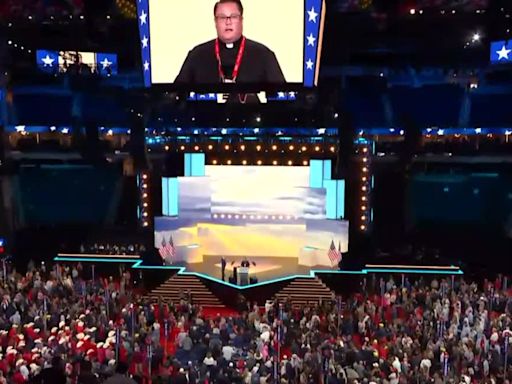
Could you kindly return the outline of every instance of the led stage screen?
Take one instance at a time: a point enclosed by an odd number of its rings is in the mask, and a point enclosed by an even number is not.
[[[325,7],[324,0],[242,0],[243,10],[233,3],[221,4],[214,13],[215,0],[139,0],[138,4],[139,26],[144,79],[147,86],[154,84],[178,84],[195,92],[194,86],[227,83],[267,85],[298,84],[310,87],[316,85],[319,67]]]
[[[310,186],[316,182],[311,172],[316,172],[312,167],[274,166],[205,166],[203,177],[186,177],[164,180],[163,196],[165,213],[172,216],[155,218],[155,246],[160,248],[163,241],[167,242],[171,239],[177,251],[176,261],[188,263],[202,263],[205,256],[249,257],[253,259],[264,258],[292,260],[299,265],[310,267],[331,267],[332,263],[327,253],[333,242],[337,250],[345,253],[348,248],[348,222],[335,217],[336,213],[330,213],[332,205],[343,204],[344,194],[344,185],[333,193],[327,188]],[[342,182],[335,180],[323,180],[327,183]],[[319,169],[321,178],[324,170]]]
[[[64,51],[42,50],[36,50],[36,65],[40,71],[53,74],[58,72],[63,73],[70,71],[74,71],[84,74],[96,74],[108,76],[118,74],[118,63],[117,54],[111,53],[103,53],[76,51]]]

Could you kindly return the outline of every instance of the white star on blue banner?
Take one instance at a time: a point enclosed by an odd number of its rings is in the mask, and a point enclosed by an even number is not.
[[[315,77],[318,55],[318,41],[320,32],[322,8],[325,3],[321,0],[306,0],[305,14],[304,41],[304,63],[303,67],[304,73],[304,86],[311,87],[315,85]]]
[[[59,64],[58,58],[59,56],[57,51],[43,50],[36,50],[36,60],[38,68],[43,71],[49,73],[53,73],[57,72]]]
[[[104,75],[110,74],[111,75],[118,75],[118,63],[116,54],[106,53],[96,53],[96,59],[97,69],[99,74]]]
[[[139,0],[137,3],[137,13],[138,17],[137,19],[139,27],[139,32],[141,51],[142,67],[143,73],[144,83],[146,87],[151,87],[151,66],[150,43],[150,30],[149,7],[149,0]]]
[[[490,56],[490,60],[492,64],[503,63],[512,63],[512,41],[496,41],[491,43]]]

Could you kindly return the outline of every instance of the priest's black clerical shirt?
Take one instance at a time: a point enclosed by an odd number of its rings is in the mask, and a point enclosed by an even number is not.
[[[241,62],[238,75],[236,79],[236,83],[275,84],[282,84],[286,82],[285,78],[275,55],[271,50],[262,44],[248,39],[246,39],[244,52]],[[179,83],[206,84],[222,82],[221,74],[219,73],[218,62],[215,51],[215,39],[194,47],[188,54],[178,76],[174,82]],[[224,75],[228,79],[232,78],[233,71],[241,43],[241,38],[230,46],[220,42],[220,56]]]

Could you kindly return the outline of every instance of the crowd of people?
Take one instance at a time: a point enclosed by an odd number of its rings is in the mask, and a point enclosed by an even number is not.
[[[296,307],[289,302],[259,304],[247,302],[231,313],[199,307],[189,295],[183,295],[180,302],[150,301],[132,286],[133,278],[129,270],[120,270],[118,277],[101,277],[85,280],[87,265],[29,265],[27,272],[22,274],[8,266],[0,287],[0,383],[99,383],[106,379],[108,383],[234,383],[253,384],[276,383],[334,384],[375,383],[379,384],[440,383],[511,383],[512,344],[511,319],[512,303],[507,279],[503,277],[477,284],[461,278],[408,281],[407,276],[396,282],[393,278],[364,280],[351,297],[308,307]]]
[[[95,243],[93,244],[81,244],[80,249],[80,253],[85,254],[110,255],[140,255],[146,251],[146,247],[142,244],[136,243],[135,244],[129,243]]]
[[[27,19],[30,15],[34,20],[41,19],[53,16],[56,17],[60,17],[79,14],[83,12],[84,0],[2,0],[0,3],[0,18],[4,18],[10,20],[18,19],[22,18]]]

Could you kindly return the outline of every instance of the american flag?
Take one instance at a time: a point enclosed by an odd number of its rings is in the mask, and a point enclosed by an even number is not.
[[[172,260],[175,258],[176,254],[176,249],[174,245],[172,235],[171,235],[169,239],[169,242],[167,246],[167,251],[168,255],[171,259]]]
[[[341,254],[336,248],[333,240],[332,239],[331,244],[328,252],[328,256],[333,266],[337,264],[341,261]]]
[[[159,249],[159,253],[162,258],[162,259],[166,259],[166,258],[168,254],[167,241],[166,243],[165,237],[162,237],[162,240],[161,245]]]

